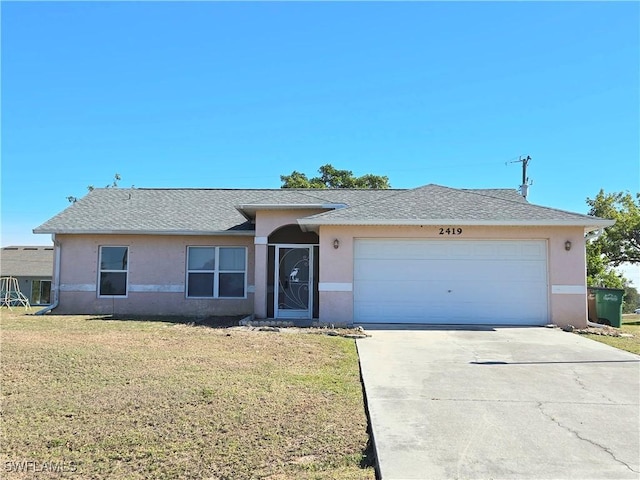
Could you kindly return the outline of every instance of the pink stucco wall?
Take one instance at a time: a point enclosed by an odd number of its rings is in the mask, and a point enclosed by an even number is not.
[[[255,286],[254,307],[254,313],[256,318],[267,318],[267,244],[268,236],[280,227],[292,224],[297,225],[297,219],[323,212],[326,210],[314,209],[294,209],[292,210],[262,210],[257,212],[255,223],[256,227],[255,254],[255,273],[254,282]]]
[[[183,315],[230,315],[254,313],[257,318],[265,318],[267,310],[267,237],[281,226],[297,223],[298,218],[320,212],[320,210],[272,210],[257,212],[255,236],[151,236],[129,235],[96,236],[88,235],[56,235],[61,248],[60,303],[56,313],[108,314],[113,313]],[[586,325],[585,262],[583,231],[582,227],[476,227],[466,226],[461,239],[538,239],[547,241],[549,321],[561,325],[572,324],[577,327]],[[382,227],[378,226],[322,226],[319,231],[320,281],[320,320],[329,324],[352,323],[353,314],[353,266],[354,238],[419,238],[443,240],[435,226]],[[187,245],[246,246],[248,253],[246,299],[189,299],[185,295]],[[129,285],[136,285],[144,291],[130,291],[127,298],[98,298],[96,291],[98,279],[98,255],[100,245],[129,245]],[[570,251],[564,250],[567,239],[574,245]],[[336,250],[333,245],[336,238],[341,246]],[[324,290],[322,284],[331,286]]]
[[[297,225],[297,219],[317,214],[326,211],[322,209],[292,209],[290,210],[262,210],[257,212],[255,223],[255,233],[256,237],[267,237],[274,231],[283,226],[292,224]]]
[[[498,240],[533,239],[547,240],[548,250],[548,275],[549,321],[562,326],[568,324],[576,326],[586,326],[587,310],[585,293],[551,293],[555,291],[578,290],[581,285],[586,290],[584,232],[582,227],[480,227],[466,226],[460,239],[494,239]],[[353,264],[354,238],[419,238],[443,240],[436,226],[399,226],[393,227],[371,226],[322,226],[319,233],[321,266],[320,283],[347,285],[353,283]],[[320,320],[329,323],[351,323],[353,315],[353,291],[320,291]],[[573,243],[570,251],[564,250],[567,239]],[[334,239],[339,239],[340,246],[337,250],[333,248]]]
[[[184,315],[197,316],[250,314],[253,310],[253,293],[247,293],[244,299],[205,299],[185,298],[187,246],[205,245],[210,246],[231,246],[248,247],[247,270],[247,292],[253,292],[254,265],[253,236],[230,236],[226,237],[210,236],[191,236],[89,235],[56,235],[61,249],[60,292],[60,304],[55,313],[98,314],[125,313],[129,314]],[[97,294],[99,246],[129,246],[129,292],[127,298],[99,298]]]

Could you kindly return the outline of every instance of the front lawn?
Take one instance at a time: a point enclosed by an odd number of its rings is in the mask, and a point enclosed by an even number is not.
[[[627,314],[622,316],[622,324],[620,329],[620,333],[633,335],[630,337],[617,337],[601,335],[587,334],[585,336],[594,340],[607,344],[611,346],[637,354],[640,354],[640,315],[632,314]]]
[[[38,467],[46,478],[210,478],[214,479],[285,478],[368,479],[376,478],[367,451],[368,434],[354,340],[320,335],[230,330],[157,321],[116,320],[75,316],[27,316],[3,310],[1,322],[2,340],[2,436],[0,440],[0,460],[5,478],[33,478]],[[31,472],[15,473],[21,465],[31,468]]]

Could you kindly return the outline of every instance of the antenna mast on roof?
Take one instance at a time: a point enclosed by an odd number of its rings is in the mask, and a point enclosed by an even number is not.
[[[526,199],[528,192],[528,187],[532,184],[527,176],[527,168],[528,164],[531,160],[531,157],[527,155],[525,159],[521,154],[518,160],[506,163],[522,163],[522,183],[520,187],[520,191],[523,197]]]

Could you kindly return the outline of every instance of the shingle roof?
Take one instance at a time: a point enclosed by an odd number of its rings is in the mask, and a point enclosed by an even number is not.
[[[62,212],[35,229],[34,233],[142,233],[173,234],[177,233],[192,234],[251,234],[255,227],[236,207],[243,205],[315,205],[335,203],[354,205],[386,197],[394,192],[389,190],[367,190],[265,189],[129,189],[108,188],[94,190]]]
[[[53,247],[37,246],[11,246],[0,249],[0,276],[27,277],[51,277],[53,268],[53,255],[54,251]]]
[[[480,190],[456,189],[435,185],[427,185],[415,189],[398,192],[394,195],[372,202],[319,214],[299,220],[300,225],[350,225],[437,224],[451,222],[459,224],[492,225],[556,225],[607,226],[614,222],[586,215],[530,204],[513,190]]]
[[[454,189],[432,184],[410,190],[328,189],[96,189],[33,231],[37,233],[104,233],[191,234],[253,234],[252,214],[260,208],[282,208],[291,207],[328,208],[327,212],[300,219],[299,224],[310,226],[325,224],[369,224],[373,225],[424,224],[451,221],[461,224],[567,225],[606,226],[612,222],[583,215],[530,204],[513,189]]]

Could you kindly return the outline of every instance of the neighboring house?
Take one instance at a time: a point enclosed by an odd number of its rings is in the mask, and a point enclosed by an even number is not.
[[[31,305],[50,305],[54,250],[53,246],[11,246],[0,249],[0,277],[16,277],[21,293],[28,298]]]
[[[336,324],[403,323],[442,324],[586,325],[585,233],[613,225],[613,221],[530,204],[514,190],[497,189],[471,190],[430,185],[405,190],[281,189],[268,190],[192,189],[96,189],[33,231],[53,234],[56,251],[54,286],[56,313],[204,315],[254,314],[255,318],[295,319],[306,318]]]

